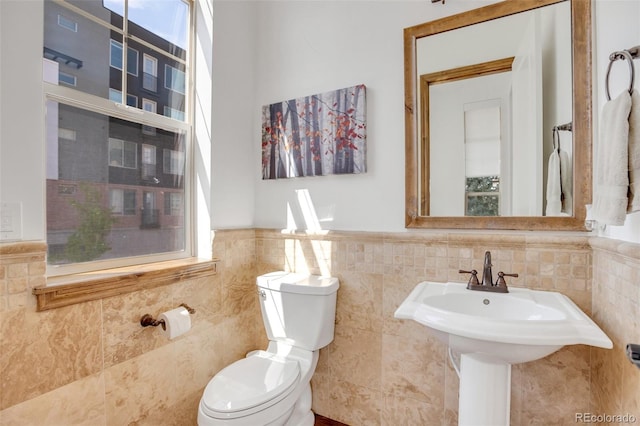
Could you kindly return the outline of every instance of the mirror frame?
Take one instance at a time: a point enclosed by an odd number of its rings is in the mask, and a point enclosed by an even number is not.
[[[591,83],[592,78],[591,45],[591,0],[508,0],[410,27],[404,29],[405,127],[405,227],[410,228],[496,229],[557,231],[562,230],[585,231],[586,204],[591,203],[592,167],[592,106]],[[428,136],[418,134],[418,116],[416,107],[419,101],[417,90],[418,78],[416,68],[416,41],[420,38],[472,25],[561,2],[570,1],[571,9],[573,112],[573,216],[548,216],[472,217],[468,216],[452,217],[434,217],[417,215],[424,194],[419,193],[419,181],[421,174],[419,169],[421,148],[428,142]]]

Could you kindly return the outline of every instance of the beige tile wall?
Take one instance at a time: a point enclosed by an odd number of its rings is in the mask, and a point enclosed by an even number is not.
[[[592,239],[593,252],[594,282],[599,284],[593,289],[593,317],[614,342],[614,349],[609,351],[598,349],[592,350],[591,383],[592,387],[591,398],[593,412],[600,414],[630,414],[636,417],[635,423],[640,423],[640,370],[627,361],[625,354],[626,343],[640,344],[640,246],[613,240]]]
[[[280,268],[315,273],[329,273],[340,278],[335,341],[321,351],[320,363],[313,379],[314,408],[318,413],[352,425],[442,425],[457,424],[457,401],[458,379],[449,364],[445,346],[429,335],[425,328],[413,322],[393,319],[393,312],[418,282],[425,280],[466,282],[466,278],[458,273],[459,269],[481,269],[485,250],[491,250],[495,274],[499,271],[520,273],[519,278],[512,278],[509,285],[539,289],[560,291],[568,295],[586,312],[591,312],[591,250],[587,237],[502,234],[452,233],[417,233],[383,234],[339,232],[321,236],[290,235],[270,230],[256,230],[257,273]],[[589,412],[590,349],[584,345],[566,348],[542,360],[513,367],[512,425],[545,425],[574,423],[575,412]]]
[[[447,359],[446,348],[418,324],[393,319],[393,311],[420,280],[465,281],[457,269],[481,268],[485,249],[492,252],[495,270],[520,273],[509,285],[561,291],[592,315],[617,344],[613,352],[580,346],[568,347],[540,361],[513,366],[512,425],[574,424],[575,413],[640,413],[640,371],[625,360],[622,348],[628,341],[640,342],[638,319],[640,252],[639,246],[572,235],[548,236],[543,234],[411,233],[392,234],[336,232],[321,236],[291,235],[272,230],[228,230],[216,232],[214,255],[220,259],[219,274],[212,279],[202,279],[38,313],[30,288],[45,282],[44,243],[0,244],[0,425],[84,425],[194,425],[200,392],[214,373],[246,352],[266,344],[254,291],[255,275],[281,269],[336,275],[340,280],[335,341],[322,351],[313,381],[315,410],[320,414],[353,425],[456,425],[458,380]],[[143,312],[158,313],[184,301],[197,309],[192,331],[173,341],[167,341],[151,330],[139,327],[138,321]],[[592,306],[592,269],[595,283]]]
[[[221,368],[263,343],[253,284],[255,279],[255,231],[222,232],[216,239],[215,256],[222,259],[218,275],[37,313],[31,288],[45,282],[45,244],[21,243],[0,245],[0,425],[195,425],[197,405],[206,382]],[[140,327],[140,317],[147,312],[155,316],[184,302],[196,309],[190,332],[172,341],[163,338],[157,329]]]

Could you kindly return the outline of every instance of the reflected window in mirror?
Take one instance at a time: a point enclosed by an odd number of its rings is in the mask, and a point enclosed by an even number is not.
[[[465,175],[465,216],[501,216],[501,209],[500,183],[501,179],[501,148],[502,144],[500,99],[478,102],[465,105],[464,117]]]

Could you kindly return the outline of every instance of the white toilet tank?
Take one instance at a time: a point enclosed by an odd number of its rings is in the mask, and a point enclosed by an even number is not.
[[[328,345],[334,339],[334,332],[337,290],[339,286],[338,278],[278,271],[259,276],[257,282],[263,320],[269,341],[280,341],[290,345],[313,351]]]

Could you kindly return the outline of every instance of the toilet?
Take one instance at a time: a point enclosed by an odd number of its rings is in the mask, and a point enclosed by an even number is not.
[[[314,416],[311,410],[312,399],[310,382],[317,364],[319,350],[333,341],[337,292],[339,285],[337,278],[278,271],[259,276],[256,281],[263,321],[269,341],[267,349],[250,352],[246,357],[224,368],[210,380],[200,401],[198,415],[198,426],[232,425],[237,426],[314,426]]]

